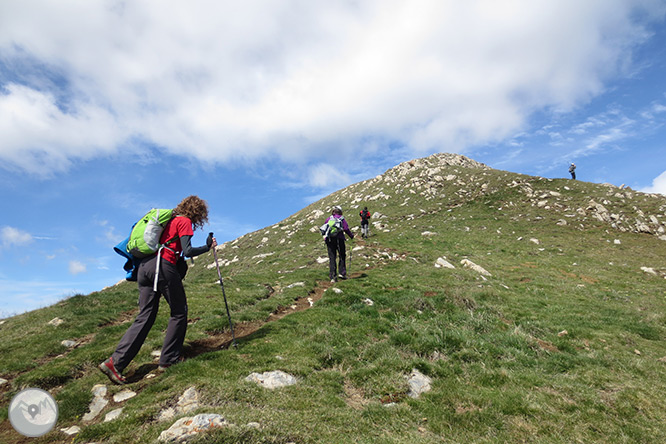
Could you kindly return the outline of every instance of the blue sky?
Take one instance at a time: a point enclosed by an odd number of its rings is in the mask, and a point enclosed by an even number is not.
[[[0,317],[49,305],[64,297],[100,289],[123,279],[122,260],[111,249],[150,207],[171,208],[191,193],[209,201],[210,224],[195,235],[194,244],[200,245],[210,230],[223,242],[277,222],[333,191],[381,173],[398,163],[437,152],[458,152],[497,169],[546,177],[568,177],[568,164],[575,161],[579,180],[628,186],[639,191],[666,193],[666,2],[662,0],[511,0],[501,1],[408,0],[240,2],[222,1],[50,1],[0,1],[0,190],[4,209],[0,227]]]

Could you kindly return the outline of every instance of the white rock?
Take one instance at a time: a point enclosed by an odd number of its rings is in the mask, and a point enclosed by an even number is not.
[[[199,395],[194,386],[187,389],[179,399],[175,407],[170,407],[161,411],[158,417],[158,421],[163,421],[171,419],[177,415],[189,413],[199,408],[199,400],[198,402]]]
[[[85,414],[82,418],[83,422],[87,422],[91,421],[97,417],[101,411],[105,408],[109,401],[105,399],[107,391],[107,386],[99,384],[94,386],[91,390],[94,396],[94,397],[89,406],[89,412]]]
[[[329,260],[328,257],[318,257],[316,260],[317,263],[321,264],[328,263]]]
[[[268,253],[260,254],[259,254],[252,257],[251,259],[263,259],[272,255],[276,253],[273,252]]]
[[[273,389],[293,385],[297,383],[296,378],[280,370],[266,372],[261,374],[257,373],[252,373],[244,379],[249,382],[254,382],[268,389]]]
[[[70,427],[61,429],[60,430],[67,435],[71,436],[76,434],[80,433],[81,429],[79,426],[78,426],[75,425]]]
[[[123,402],[136,396],[136,392],[132,392],[134,391],[127,389],[129,390],[124,390],[115,394],[114,394],[113,398],[114,402],[118,403]]]
[[[102,384],[95,384],[91,390],[91,391],[95,397],[105,397],[107,393],[108,389],[107,389],[106,385]]]
[[[486,270],[482,267],[478,265],[467,259],[462,259],[461,264],[466,268],[467,268],[471,269],[484,276],[492,276],[491,273]]]
[[[432,380],[427,376],[423,374],[419,371],[417,369],[413,369],[412,372],[408,378],[409,391],[408,396],[412,398],[417,398],[423,393],[427,392],[431,390],[431,386]]]
[[[646,273],[654,275],[658,275],[656,271],[653,268],[649,267],[641,267],[640,269]]]
[[[116,419],[122,414],[123,408],[119,408],[113,410],[109,412],[105,415],[104,422],[108,422],[112,421]]]
[[[615,245],[620,245],[621,243],[622,242],[618,239],[615,239],[614,242]]]
[[[531,242],[537,245],[541,244],[540,243],[540,241],[539,240],[535,238],[531,238],[530,241]]]
[[[178,420],[168,429],[162,432],[159,437],[159,441],[174,442],[183,442],[188,440],[198,433],[215,428],[220,428],[229,425],[225,419],[219,414],[200,414],[193,417],[185,417]]]
[[[78,343],[76,341],[70,340],[63,340],[60,344],[67,348],[71,348],[75,347]]]
[[[291,284],[285,287],[287,288],[302,287],[306,286],[305,285],[305,283],[303,282],[298,282]]]
[[[344,291],[339,288],[336,287],[332,288],[332,291],[337,294],[342,294],[343,292]]]
[[[57,317],[48,322],[48,325],[57,326],[61,325],[64,321],[61,319]]]
[[[439,258],[438,258],[435,264],[435,267],[438,268],[445,267],[443,268],[455,269],[455,266],[454,266],[445,259],[441,257]]]
[[[425,231],[421,233],[422,236],[426,236],[427,237],[431,236],[435,236],[438,234],[435,232]]]
[[[373,306],[374,305],[374,301],[370,300],[372,299],[367,298],[363,300],[364,303],[369,306]]]
[[[0,378],[0,386],[1,386],[8,383],[10,381],[6,380],[8,379]]]
[[[179,399],[177,403],[176,409],[178,414],[191,412],[199,407],[199,395],[194,386],[187,389]]]

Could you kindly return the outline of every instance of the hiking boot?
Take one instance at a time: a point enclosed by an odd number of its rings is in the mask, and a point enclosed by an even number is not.
[[[169,364],[161,364],[159,365],[157,370],[160,372],[164,372],[165,371],[173,365],[180,363],[184,361],[184,359],[181,355],[177,360],[176,362]]]
[[[100,364],[98,367],[112,382],[119,385],[123,385],[126,383],[126,379],[118,372],[114,365],[112,357]]]
[[[347,276],[345,275],[341,275],[340,274],[339,279],[346,280],[347,278]]]
[[[332,283],[336,283],[337,282],[337,278],[332,278],[330,282]]]

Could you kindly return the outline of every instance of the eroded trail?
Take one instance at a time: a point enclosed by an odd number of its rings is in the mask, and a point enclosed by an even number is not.
[[[322,298],[325,292],[332,284],[328,281],[318,281],[316,286],[307,296],[298,298],[289,307],[282,307],[269,315],[267,319],[258,321],[246,322],[242,322],[234,325],[234,334],[237,342],[242,339],[253,334],[265,325],[271,322],[277,321],[293,313],[303,311],[309,309],[318,301]],[[231,347],[233,340],[231,330],[219,333],[212,334],[205,338],[188,342],[184,351],[185,358],[188,359],[195,357],[201,354]],[[358,272],[350,274],[351,279],[360,277],[363,273]]]

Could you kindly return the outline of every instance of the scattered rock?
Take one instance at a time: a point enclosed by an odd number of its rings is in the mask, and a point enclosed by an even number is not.
[[[484,276],[491,276],[491,273],[490,273],[486,270],[480,266],[467,259],[462,259],[461,263],[465,268],[469,268]]]
[[[161,411],[158,417],[158,421],[163,421],[171,419],[177,415],[189,413],[199,408],[199,396],[194,385],[193,387],[188,388],[179,399],[175,407],[170,407]]]
[[[641,354],[641,352],[637,349],[635,349],[634,352],[635,354],[640,356]]]
[[[656,271],[653,268],[649,267],[641,267],[640,269],[644,272],[649,274],[657,276],[658,275]]]
[[[615,239],[614,242],[615,245],[620,245],[621,243],[622,242],[618,239]]]
[[[123,408],[119,408],[113,410],[109,412],[105,415],[104,422],[108,422],[112,421],[116,419],[122,414]]]
[[[540,245],[540,241],[539,240],[535,238],[531,238],[530,241],[531,242],[537,245]]]
[[[317,263],[319,264],[323,264],[328,263],[329,260],[328,257],[318,257],[316,260]]]
[[[124,390],[115,394],[113,397],[113,401],[117,403],[123,402],[136,396],[136,393],[128,389],[129,390]]]
[[[298,282],[291,284],[285,287],[286,288],[304,287],[305,285],[305,283],[303,282]]]
[[[57,317],[48,322],[48,325],[57,326],[61,325],[64,321],[61,319]]]
[[[229,425],[225,419],[220,414],[200,414],[193,417],[185,417],[178,420],[168,429],[162,432],[159,437],[159,441],[174,442],[183,442],[189,440],[197,434],[211,429],[224,427]]]
[[[335,287],[334,286],[331,290],[335,293],[338,294],[342,294],[343,292],[343,290],[339,288]]]
[[[67,348],[72,348],[79,344],[75,341],[71,340],[63,340],[60,344]]]
[[[297,382],[296,378],[280,370],[268,372],[260,374],[256,373],[252,373],[244,379],[245,381],[254,382],[266,388],[271,389],[279,388],[296,384]]]
[[[435,236],[437,235],[437,233],[428,231],[425,231],[421,233],[421,235],[426,237]]]
[[[419,371],[417,369],[413,369],[408,379],[408,384],[410,388],[408,396],[412,398],[417,398],[423,393],[427,392],[431,390],[431,386],[432,380],[427,376],[423,374]]]
[[[435,267],[438,268],[445,267],[443,268],[455,269],[455,267],[444,258],[442,257],[441,257],[436,260]]]
[[[105,408],[109,401],[105,399],[107,391],[107,387],[102,384],[96,384],[91,390],[94,396],[94,397],[89,406],[89,412],[84,415],[82,419],[85,423],[91,421],[97,417],[101,411]]]
[[[60,429],[61,431],[67,435],[72,436],[77,434],[80,433],[81,429],[79,426],[74,425],[74,426],[69,427]]]
[[[374,305],[374,301],[370,300],[372,299],[367,298],[363,300],[364,303],[369,306],[373,306]]]
[[[567,330],[563,330],[557,334],[559,335],[557,336],[562,337],[568,335],[568,331]]]
[[[0,386],[1,386],[8,383],[10,381],[6,380],[8,379],[0,378]]]

